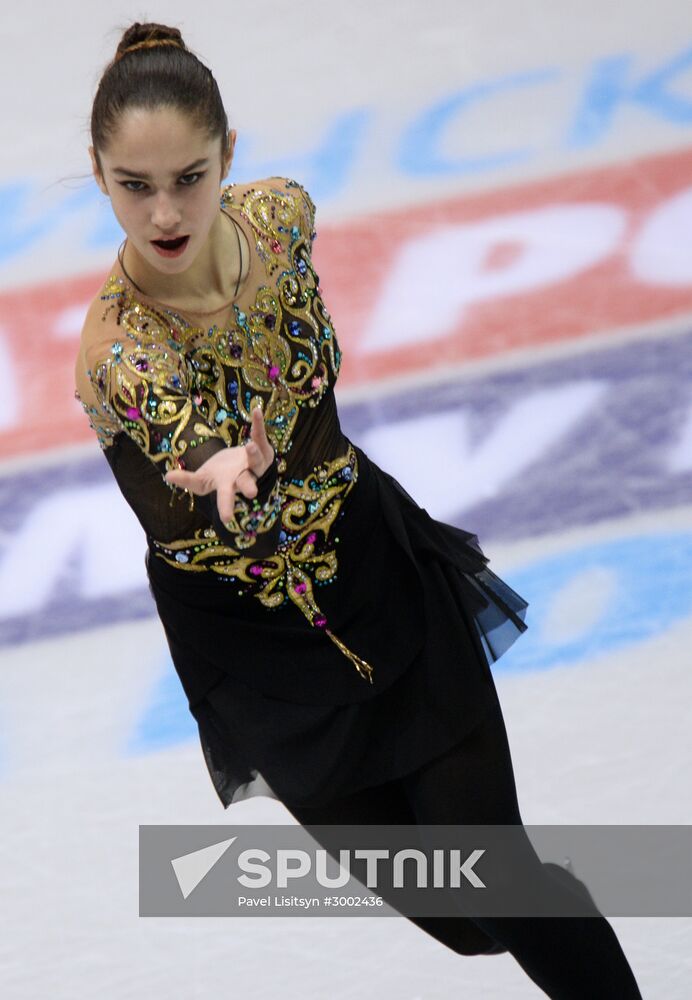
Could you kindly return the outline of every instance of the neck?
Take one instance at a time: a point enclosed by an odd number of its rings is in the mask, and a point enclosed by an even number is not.
[[[173,275],[164,274],[152,266],[128,240],[125,244],[121,262],[130,279],[146,297],[177,308],[183,311],[207,310],[230,300],[234,293],[241,264],[238,252],[233,222],[220,211],[212,225],[204,245],[189,267],[183,272]]]

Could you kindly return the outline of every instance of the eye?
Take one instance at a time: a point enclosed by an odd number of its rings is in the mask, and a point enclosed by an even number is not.
[[[136,193],[143,191],[146,186],[143,181],[125,181],[121,182],[122,186],[126,188],[126,190]],[[139,187],[133,186],[131,185],[139,185]]]
[[[204,176],[204,172],[195,172],[189,174],[183,175],[180,179],[180,183],[184,186],[192,186],[197,183]]]

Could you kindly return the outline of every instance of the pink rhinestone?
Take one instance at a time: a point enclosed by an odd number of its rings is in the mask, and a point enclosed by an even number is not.
[[[140,415],[140,410],[135,407],[127,407],[127,415],[128,419],[135,420],[139,419]]]
[[[272,365],[269,370],[269,378],[271,381],[275,381],[279,375],[280,371],[279,367],[275,365]]]
[[[323,615],[318,615],[314,620],[314,625],[318,628],[322,628],[326,627],[327,623],[327,618]]]
[[[249,570],[250,574],[254,576],[260,576],[262,573],[262,567],[255,564],[250,567]]]
[[[277,254],[282,252],[282,246],[280,242],[276,239],[271,241],[271,248],[273,252]]]
[[[198,405],[202,402],[202,398],[201,395],[197,394],[193,396],[193,400],[196,405]]]
[[[306,591],[307,587],[304,582],[300,582],[295,586],[294,591],[297,594],[302,594]]]
[[[310,543],[314,543],[316,540],[317,536],[315,532],[311,532],[307,537],[307,542]]]
[[[312,378],[311,383],[313,388],[317,388],[320,385],[322,380],[320,376],[316,376]]]

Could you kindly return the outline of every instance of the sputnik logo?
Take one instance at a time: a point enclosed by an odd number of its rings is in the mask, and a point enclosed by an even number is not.
[[[184,900],[187,898],[237,838],[236,836],[170,860]]]

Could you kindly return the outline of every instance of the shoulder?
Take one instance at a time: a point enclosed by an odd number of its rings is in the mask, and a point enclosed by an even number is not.
[[[240,183],[236,182],[228,185],[223,191],[222,200],[229,204],[233,204],[243,211],[257,229],[272,233],[276,230],[277,210],[280,214],[278,220],[280,224],[293,226],[297,224],[303,236],[311,243],[315,235],[314,229],[316,208],[311,196],[305,187],[295,179],[282,176],[272,176],[266,178]]]
[[[314,217],[315,205],[310,195],[305,187],[298,181],[294,179],[281,176],[274,176],[266,179],[265,183],[271,186],[273,190],[280,192],[282,196],[293,200],[309,208]]]
[[[274,196],[301,201],[308,203],[314,207],[312,199],[308,191],[298,180],[284,176],[274,175],[268,177],[241,182],[237,181],[227,184],[223,190],[224,194],[236,201],[254,194],[262,195],[270,197]]]
[[[94,354],[103,351],[106,344],[110,345],[117,338],[119,329],[117,301],[123,296],[123,289],[114,273],[110,273],[101,286],[91,301],[84,318],[80,339],[80,354],[85,360],[94,358]]]
[[[74,373],[77,396],[83,403],[93,402],[93,387],[90,376],[93,369],[109,355],[113,344],[118,338],[117,316],[112,314],[118,310],[108,310],[108,290],[114,278],[108,277],[88,306],[83,322]]]
[[[113,360],[120,362],[123,348],[134,336],[135,341],[143,334],[139,327],[146,328],[147,337],[154,339],[161,324],[161,318],[133,298],[128,285],[118,273],[115,264],[88,306],[83,322],[75,368],[75,377],[78,387],[86,387],[96,369],[104,363]]]

